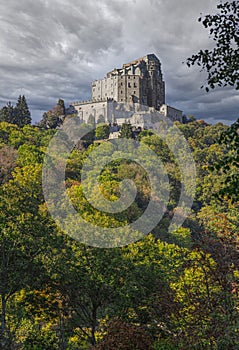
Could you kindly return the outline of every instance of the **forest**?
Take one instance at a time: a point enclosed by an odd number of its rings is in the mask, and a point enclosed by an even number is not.
[[[232,191],[234,178],[237,174],[237,164],[230,162],[237,152],[238,144],[231,139],[231,128],[220,123],[209,125],[205,121],[192,119],[185,124],[175,123],[188,141],[197,169],[196,193],[191,212],[181,228],[169,234],[168,227],[182,187],[178,165],[166,144],[153,132],[143,131],[139,136],[140,141],[155,152],[163,162],[167,170],[170,186],[170,196],[166,212],[158,225],[142,239],[122,247],[108,249],[88,246],[75,240],[61,230],[49,213],[42,191],[42,164],[47,147],[56,130],[33,126],[27,123],[22,127],[5,121],[0,123],[0,171],[1,263],[0,285],[1,303],[1,349],[68,349],[156,349],[239,349],[239,303],[238,296],[239,288],[238,243],[239,231],[238,196]],[[134,180],[138,192],[133,204],[120,214],[99,212],[85,198],[81,182],[81,170],[85,160],[91,152],[99,147],[100,143],[93,141],[91,136],[74,146],[67,162],[65,181],[67,194],[77,211],[88,221],[104,227],[113,227],[134,221],[140,216],[147,206],[150,188],[145,171],[137,163],[123,159],[110,162],[101,173],[100,180],[104,196],[113,202],[118,198],[120,182],[124,179]],[[96,135],[100,135],[105,126],[99,126],[96,130]],[[103,143],[109,148],[110,140]]]

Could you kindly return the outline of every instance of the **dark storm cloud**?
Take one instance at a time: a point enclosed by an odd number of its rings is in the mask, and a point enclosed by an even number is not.
[[[55,103],[58,98],[62,97],[69,101],[78,99],[84,95],[89,95],[89,83],[94,77],[94,61],[97,56],[114,48],[114,36],[120,35],[121,30],[116,17],[107,12],[107,5],[104,10],[104,3],[68,1],[40,1],[36,2],[25,0],[20,2],[11,0],[4,4],[0,3],[0,27],[1,31],[0,44],[0,73],[1,77],[0,96],[1,102],[5,103],[10,99],[16,99],[19,93],[25,93],[32,107],[43,110]]]
[[[35,2],[31,0],[11,0],[0,4],[0,75],[1,79],[0,90],[0,104],[4,104],[9,100],[15,101],[19,94],[25,94],[32,110],[34,119],[39,120],[43,111],[49,109],[57,102],[58,98],[63,98],[67,102],[90,98],[90,84],[92,80],[101,78],[109,71],[115,67],[121,67],[123,63],[145,55],[149,53],[154,53],[161,59],[164,78],[166,82],[167,100],[171,105],[182,109],[187,114],[193,114],[198,117],[212,120],[235,120],[237,116],[238,97],[233,89],[216,90],[207,94],[199,87],[205,83],[205,75],[201,73],[195,68],[189,69],[182,63],[188,57],[200,49],[211,45],[206,30],[196,21],[202,11],[205,14],[214,11],[217,1],[211,0],[179,0],[104,0],[100,1],[90,0],[39,0]]]

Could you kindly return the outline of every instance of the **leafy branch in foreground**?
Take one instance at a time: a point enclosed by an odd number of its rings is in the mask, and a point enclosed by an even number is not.
[[[220,13],[207,15],[203,18],[201,17],[197,20],[202,23],[205,28],[209,28],[209,32],[216,44],[216,46],[212,49],[200,50],[198,53],[187,59],[187,64],[189,67],[195,64],[195,63],[202,67],[208,74],[206,91],[209,91],[209,88],[213,89],[216,85],[221,86],[225,86],[229,85],[234,86],[238,91],[239,87],[239,1],[237,0],[220,3],[217,7]]]

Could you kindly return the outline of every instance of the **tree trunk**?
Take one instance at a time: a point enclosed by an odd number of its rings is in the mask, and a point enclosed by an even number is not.
[[[65,332],[64,317],[61,313],[60,315],[59,326],[60,340],[60,344],[59,349],[62,350],[66,350],[67,346],[66,340],[65,337]]]
[[[5,333],[6,331],[6,299],[4,294],[2,294],[1,299],[2,306],[1,317],[1,349],[5,349],[6,341]]]
[[[95,345],[96,343],[95,335],[97,320],[97,307],[94,307],[93,305],[92,316],[92,320],[91,335],[91,341],[92,345]]]

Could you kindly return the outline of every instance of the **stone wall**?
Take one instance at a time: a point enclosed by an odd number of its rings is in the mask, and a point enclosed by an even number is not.
[[[162,77],[161,66],[160,62],[155,55],[147,55],[145,57],[123,65],[123,67],[119,69],[115,69],[107,74],[107,75],[104,79],[95,81],[92,84],[92,101],[99,101],[108,98],[112,98],[118,102],[135,102],[159,109],[161,105],[165,103],[165,84]]]
[[[172,120],[182,121],[182,111],[165,104],[165,85],[162,74],[160,61],[153,53],[128,63],[124,64],[122,68],[113,70],[107,73],[106,78],[92,82],[92,97],[90,101],[72,103],[71,106],[78,115],[83,123],[116,123],[120,125],[128,119],[134,127],[149,128],[153,127],[153,122],[152,118],[157,119],[157,115],[156,111]]]
[[[173,121],[178,121],[182,122],[182,111],[180,110],[165,104],[160,107],[160,113],[161,113],[165,116],[169,118]]]
[[[109,119],[110,114],[109,111],[113,107],[110,105],[114,102],[112,101],[107,100],[103,101],[96,102],[92,101],[89,101],[81,103],[73,103],[72,105],[80,119],[81,119],[82,123],[86,123],[95,124],[104,122],[105,123],[109,123],[113,121]]]
[[[119,85],[117,76],[113,76],[115,77],[107,77],[101,80],[94,81],[92,84],[92,101],[99,101],[104,100],[108,98],[111,98],[117,101],[118,99],[118,85]]]
[[[142,105],[138,103],[126,102],[119,103],[111,99],[107,99],[103,101],[89,101],[81,103],[73,103],[72,106],[77,114],[80,118],[83,124],[84,123],[98,124],[103,122],[111,124],[116,123],[121,126],[125,121],[129,121],[133,126],[138,127],[145,129],[153,128],[153,126],[158,117],[159,114],[169,118],[174,121],[177,120],[182,122],[182,111],[167,105],[162,105],[159,112],[155,108]]]

